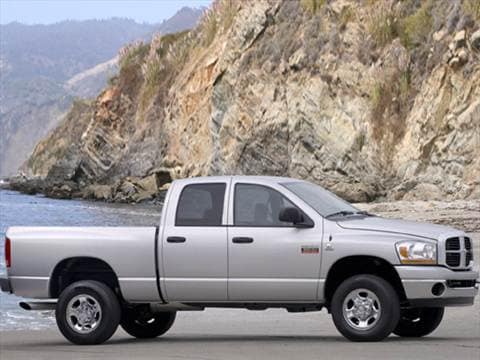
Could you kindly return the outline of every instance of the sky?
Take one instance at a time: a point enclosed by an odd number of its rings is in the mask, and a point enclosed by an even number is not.
[[[178,10],[185,6],[194,7],[209,6],[212,0],[0,0],[0,23],[4,24],[16,21],[26,24],[49,24],[67,20],[106,19],[114,17],[130,18],[139,22],[158,23],[173,16]]]

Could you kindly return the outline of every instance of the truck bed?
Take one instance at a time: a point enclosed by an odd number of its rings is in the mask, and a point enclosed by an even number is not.
[[[8,271],[12,288],[17,295],[21,296],[41,299],[50,297],[50,285],[49,281],[57,266],[73,257],[81,257],[97,259],[101,259],[107,263],[117,275],[122,296],[129,301],[144,300],[159,301],[159,294],[157,288],[155,247],[157,228],[153,227],[10,227],[6,235],[11,241],[12,264]]]

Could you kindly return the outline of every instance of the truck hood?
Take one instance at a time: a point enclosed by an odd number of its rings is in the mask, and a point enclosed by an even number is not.
[[[337,224],[344,229],[359,230],[374,231],[392,233],[426,238],[438,240],[441,236],[449,236],[446,234],[458,235],[463,233],[451,227],[442,225],[437,225],[397,219],[390,219],[374,216],[370,217],[357,217],[347,218],[337,221]]]

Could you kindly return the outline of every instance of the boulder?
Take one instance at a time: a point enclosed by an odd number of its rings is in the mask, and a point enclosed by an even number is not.
[[[28,178],[24,176],[16,176],[9,179],[9,188],[13,190],[21,192],[26,194],[33,195],[43,192],[45,189],[45,182],[43,178],[39,177]]]
[[[304,66],[305,62],[305,52],[302,50],[298,50],[290,57],[288,62],[291,69],[295,71],[301,70]]]
[[[442,200],[443,198],[442,192],[439,187],[433,184],[423,183],[416,186],[410,191],[403,196],[402,200],[412,201],[413,200],[422,200],[427,201],[436,200]]]
[[[440,41],[446,36],[447,32],[447,31],[443,29],[439,31],[438,31],[433,34],[433,40],[437,42]]]
[[[466,43],[466,32],[465,30],[461,30],[455,34],[453,41],[454,47],[455,50],[461,48],[461,47],[465,47]]]
[[[460,64],[465,64],[468,60],[469,56],[467,51],[465,49],[461,49],[458,53],[458,55],[457,55],[460,62]]]
[[[141,179],[140,179],[135,182],[136,187],[145,192],[154,194],[158,191],[157,176],[153,174]]]
[[[115,201],[122,202],[141,202],[147,200],[153,199],[159,192],[159,188],[157,182],[157,178],[156,174],[152,174],[143,178],[137,177],[129,177],[122,180],[113,187],[115,188],[113,197]]]
[[[90,185],[85,188],[82,193],[83,197],[85,198],[89,198],[99,200],[103,200],[107,201],[112,199],[112,187],[109,185],[103,185],[93,184],[95,185]]]
[[[472,47],[473,48],[478,51],[480,51],[480,30],[478,30],[472,34],[470,38],[470,42]]]
[[[48,197],[59,199],[71,199],[73,196],[73,194],[76,190],[76,184],[69,182],[69,183],[53,185],[54,186],[48,186],[45,192]]]

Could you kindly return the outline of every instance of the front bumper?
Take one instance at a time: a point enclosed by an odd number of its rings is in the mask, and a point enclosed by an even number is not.
[[[455,271],[439,266],[395,266],[402,282],[408,302],[412,306],[423,306],[427,307],[446,306],[459,306],[472,305],[479,290],[479,284],[478,280],[479,274],[477,271]],[[436,287],[442,291],[434,291],[434,286]]]
[[[12,290],[11,285],[9,279],[5,278],[0,278],[0,288],[2,292],[12,293]]]

